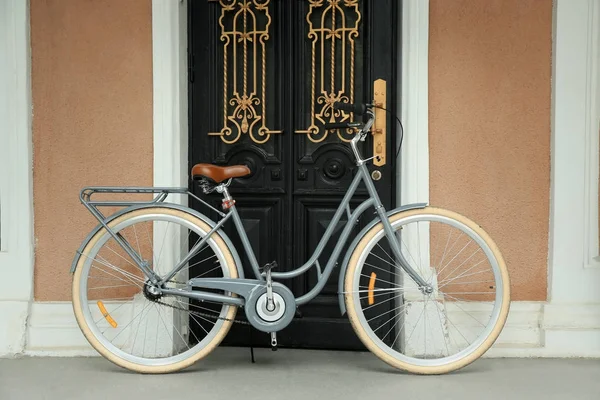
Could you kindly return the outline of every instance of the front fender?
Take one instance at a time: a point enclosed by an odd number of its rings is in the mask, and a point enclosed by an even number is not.
[[[202,213],[184,206],[172,203],[157,203],[152,204],[134,205],[120,210],[107,218],[106,223],[110,222],[124,214],[132,211],[147,208],[164,208],[173,209],[189,213],[200,219],[212,228],[217,224]],[[236,249],[226,234],[221,229],[215,232],[217,234],[222,238],[229,249],[235,261],[239,277],[244,279],[244,274],[242,264]],[[99,224],[86,237],[77,251],[71,266],[70,273],[74,273],[80,257],[83,250],[87,244],[91,239],[103,226]]]
[[[342,315],[346,314],[346,309],[344,297],[344,283],[346,272],[351,255],[361,239],[365,236],[368,231],[381,221],[380,219],[376,218],[368,224],[355,238],[349,247],[345,256],[339,273],[338,292],[338,297],[341,314]],[[410,204],[399,207],[390,211],[385,214],[389,217],[400,212],[416,209],[422,209],[426,207],[428,203],[413,203],[415,204]]]

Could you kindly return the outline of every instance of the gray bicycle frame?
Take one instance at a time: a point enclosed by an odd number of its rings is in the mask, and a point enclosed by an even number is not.
[[[161,284],[170,280],[200,251],[213,234],[218,231],[228,220],[232,219],[249,260],[253,272],[256,278],[255,285],[265,286],[264,272],[261,273],[259,265],[235,205],[231,206],[226,214],[216,209],[184,188],[87,188],[82,191],[82,201],[118,243],[131,257],[153,284]],[[131,202],[91,202],[90,197],[92,192],[129,193],[161,193],[152,203],[163,201],[169,193],[189,194],[216,212],[222,217],[203,238],[192,247],[186,257],[181,260],[166,277],[161,279],[151,269],[119,233],[115,233],[106,223],[104,217],[97,209],[97,205],[127,205]],[[427,287],[427,284],[403,257],[400,246],[369,173],[368,169],[357,148],[357,142],[363,140],[374,121],[374,117],[371,113],[371,119],[350,143],[357,161],[358,171],[354,178],[313,254],[305,264],[295,270],[284,272],[270,272],[273,279],[292,279],[305,273],[314,266],[317,271],[318,283],[307,293],[295,299],[297,305],[303,305],[315,298],[324,287],[337,263],[340,254],[360,216],[372,205],[377,215],[375,219],[381,222],[393,253],[400,265],[420,288]],[[220,289],[238,294],[246,293],[251,280],[245,279],[232,279],[220,278],[220,284],[213,278],[204,279],[196,278],[193,286],[201,288],[204,280],[207,288]],[[242,299],[195,290],[171,289],[163,288],[162,292],[169,295],[176,295],[203,300],[236,305],[243,305]],[[348,220],[323,271],[318,260],[332,236],[344,213],[346,213]],[[351,211],[350,202],[361,182],[364,182],[370,197]],[[225,198],[230,198],[226,185],[220,185]],[[245,286],[241,290],[240,285]]]
[[[296,305],[302,305],[308,303],[319,294],[328,280],[337,263],[338,258],[360,216],[371,206],[375,209],[378,218],[383,224],[384,229],[391,245],[392,250],[398,260],[405,260],[400,251],[400,246],[381,202],[366,165],[362,162],[358,167],[358,171],[314,252],[308,261],[299,268],[286,272],[271,272],[272,279],[292,279],[305,273],[314,266],[317,271],[318,282],[308,293],[296,298]],[[255,276],[259,280],[264,280],[264,273],[261,272],[252,247],[244,228],[240,217],[234,204],[230,209],[229,213],[215,226],[215,230],[226,221],[231,218],[235,225]],[[332,236],[344,213],[346,213],[348,220],[328,261],[323,271],[322,271],[318,260]],[[349,204],[362,180],[365,184],[370,197],[359,205],[351,212]],[[401,266],[419,287],[426,287],[426,282],[405,262],[400,262]],[[168,279],[174,276],[190,259],[189,255],[173,271]],[[194,248],[200,249],[202,245],[198,243]],[[236,292],[230,284],[227,289]],[[198,278],[197,283],[203,281]],[[236,280],[231,280],[233,285]]]

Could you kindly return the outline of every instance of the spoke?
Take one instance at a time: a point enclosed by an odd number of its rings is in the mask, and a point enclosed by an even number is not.
[[[130,304],[129,303],[123,302],[118,307],[108,313],[114,313],[118,310],[123,306],[126,304]],[[94,321],[94,324],[97,325],[100,321],[105,320],[105,317],[102,315],[98,320]]]
[[[374,333],[380,329],[384,326],[391,321],[396,318],[396,314],[395,314],[390,318],[388,319],[377,327],[373,332]],[[383,341],[383,340],[392,329],[396,326],[399,321],[399,318],[398,320],[386,334],[381,340]]]
[[[131,265],[137,268],[140,268],[137,265],[112,249],[108,244],[105,244],[105,247],[113,253]],[[124,241],[126,239],[122,236],[121,236]]]
[[[98,257],[102,260],[94,259],[92,260],[94,261],[109,268],[121,273],[121,274],[139,282],[144,283],[144,279],[141,278],[132,273],[125,270],[112,264],[99,255]],[[86,254],[86,257],[91,258],[87,256]]]
[[[385,269],[382,268],[371,264],[366,262],[363,264],[373,268],[377,269],[390,274],[398,277],[402,277],[402,276]]]
[[[408,340],[407,338],[407,342],[408,342],[414,333],[418,324],[424,313],[425,309],[423,309],[420,314],[418,319],[417,320],[413,329],[410,334]],[[393,343],[392,346],[393,348]]]
[[[146,323],[145,327],[144,338],[144,342],[142,350],[142,357],[144,357],[146,346],[146,342],[147,332],[149,324],[150,323]],[[148,316],[149,312],[149,310],[147,314],[146,316]]]
[[[463,338],[467,344],[468,347],[471,344],[462,333],[454,323],[449,319],[447,319],[452,325],[459,333]],[[457,348],[459,349],[459,347],[456,341],[454,342],[457,344]]]
[[[146,234],[150,248],[152,252],[152,256],[153,264],[156,268],[157,265],[157,262],[155,254],[154,249],[153,243],[150,236],[147,224],[144,224],[145,230],[146,230]]]
[[[105,270],[99,267],[94,265],[93,262],[103,265],[116,272],[120,273],[131,280],[132,283],[136,283],[135,280],[141,283],[145,282],[140,278],[118,267],[112,265],[112,264],[95,259],[93,259],[86,255],[84,256],[92,261],[91,267],[97,268],[98,270],[103,272],[118,279],[118,277],[113,275],[109,273]]]
[[[156,303],[152,303],[155,305],[155,309],[157,310],[159,318],[163,324],[164,327],[171,340],[171,343],[174,343],[174,339],[165,322],[160,311],[160,307],[159,309],[156,305]],[[157,340],[158,338],[158,330],[157,332]]]
[[[183,242],[182,246],[181,246],[179,254],[184,254],[184,250],[186,246],[184,245],[187,243],[189,243],[189,239],[193,231],[190,229],[188,232],[188,233],[185,240]],[[188,247],[188,251],[190,249],[189,245]],[[200,240],[200,239],[201,238],[197,239]],[[198,241],[195,242],[198,243]]]
[[[102,281],[111,281],[116,282],[114,281],[120,282],[131,283],[131,281],[127,280],[118,277],[112,276],[114,277],[100,276],[92,275],[88,274],[88,282],[91,281],[101,280]],[[94,268],[99,268],[95,266],[94,266]],[[105,271],[100,269],[102,271],[106,273]]]
[[[495,294],[495,292],[440,292],[443,293],[445,295],[449,295],[449,297],[452,297],[451,294],[458,294],[456,295],[465,294]]]
[[[377,305],[381,305],[379,304],[375,303],[363,309],[363,312],[376,306]],[[395,299],[403,295],[402,293],[401,293],[397,295],[392,297],[393,298],[388,299],[388,301]]]
[[[130,278],[126,280],[115,275],[114,275],[107,271],[93,264],[91,264],[90,268],[95,268],[100,271],[110,276],[111,276],[117,280],[137,286],[138,288],[142,288],[142,287],[139,283],[135,281]],[[97,279],[100,277],[95,277],[93,278]],[[88,282],[89,280],[89,275],[88,277]],[[107,278],[105,279],[109,279],[111,278]]]
[[[379,240],[376,244],[390,260],[391,261],[391,265],[395,265],[395,260],[391,255],[387,253],[383,247],[379,244]]]
[[[454,306],[458,307],[460,309],[465,313],[471,317],[474,320],[484,327],[487,326],[484,324],[472,315],[472,314],[465,310],[461,307],[458,304],[454,303]]]
[[[403,287],[400,287],[396,288],[385,288],[373,289],[372,291],[375,292],[383,292],[383,291],[387,292],[391,292],[400,291],[404,289]],[[358,293],[365,293],[372,292],[370,291],[372,290],[364,289],[366,290],[348,291],[340,292],[341,294]]]
[[[388,283],[395,286],[396,287],[401,287],[399,286],[395,283],[382,279],[378,278],[377,280],[381,282]],[[361,276],[365,277],[370,279],[371,277],[364,274],[361,274]]]
[[[384,315],[388,314],[399,309],[404,308],[408,305],[406,304],[402,304],[399,306],[384,312],[378,315],[367,320],[367,322],[369,322]]]
[[[448,245],[450,241],[450,239],[452,235],[452,228],[449,224],[448,227],[449,232],[447,240],[444,250],[444,251],[438,264],[435,265],[442,265],[446,255],[446,253],[448,249]]]
[[[421,250],[420,237],[421,239],[420,231],[420,227],[419,222],[421,221],[417,221],[417,243],[419,259],[419,266],[418,264],[419,270],[423,267],[422,266]]]
[[[465,250],[470,244],[474,240],[470,240],[452,259],[438,272],[438,275],[442,273],[445,269],[447,267]]]
[[[450,276],[463,265],[475,255],[481,251],[481,248],[478,248],[473,254],[466,259],[458,266],[447,275]],[[485,258],[484,260],[480,261],[480,263],[486,260]],[[473,268],[475,266],[472,266],[469,270]]]
[[[221,268],[221,266],[219,263],[217,266],[207,271],[206,271],[200,275],[196,276],[197,277],[201,277],[217,269]],[[212,258],[216,257],[216,255],[214,255],[210,257],[195,264],[193,266],[197,265]]]
[[[138,249],[138,253],[143,260],[141,249],[139,242],[139,241],[136,229],[135,224],[133,224],[134,233]]]
[[[495,283],[495,281],[493,280],[481,280],[477,281],[462,282],[452,283],[448,283],[444,284],[444,286],[459,285],[464,285],[482,283]],[[440,288],[441,290],[441,287]]]
[[[449,350],[446,336],[444,333],[444,326],[443,326],[441,318],[439,309],[438,308],[439,304],[436,300],[435,305],[435,306],[438,317],[440,323],[441,333],[447,352],[448,357],[450,354]]]
[[[484,259],[477,263],[472,266],[461,274],[455,277],[449,278],[451,277],[446,278],[444,281],[444,285],[446,285],[451,282],[452,282],[457,279],[459,279],[465,276],[464,274],[468,273],[470,271],[488,259]]]
[[[131,287],[131,285],[113,285],[111,286],[107,286],[93,287],[88,290],[94,290],[107,289],[121,287]]]
[[[439,283],[444,285],[456,279],[472,276],[483,273],[489,273],[490,271],[489,272],[486,268],[485,270],[480,271],[465,275],[458,276],[454,278],[450,279],[446,279],[440,282]],[[467,272],[466,270],[465,273]]]
[[[156,270],[158,271],[160,267],[160,261],[162,253],[163,247],[164,249],[164,244],[166,240],[167,232],[168,234],[168,229],[171,223],[169,220],[167,223],[167,228],[166,226],[165,232],[159,253],[157,261],[157,265],[155,267]]]
[[[190,313],[190,315],[202,330],[204,330],[207,335],[210,333],[201,325],[201,324],[195,317],[193,313]],[[199,344],[200,341],[198,339],[194,333],[194,335]],[[193,331],[190,327],[190,330],[193,334]]]
[[[188,341],[184,339],[179,330],[175,324],[176,323],[172,323],[173,327],[179,336],[182,341],[186,346],[188,349],[189,351],[190,349]]]
[[[180,272],[183,271],[187,271],[191,269],[193,267],[211,259],[217,257],[216,254],[213,254],[213,255],[203,260],[197,262],[181,269]],[[196,253],[197,256],[199,254],[207,248],[206,246]],[[217,267],[209,271],[205,272],[205,274],[214,270],[221,267],[219,264]],[[195,276],[198,277],[200,276]]]
[[[120,331],[110,342],[114,344],[113,341],[131,325],[141,314],[143,310],[143,308],[128,324],[123,327]],[[106,330],[102,332],[103,336],[106,331]],[[125,303],[120,306],[117,309],[124,305]],[[116,309],[112,311],[113,312],[117,311],[116,310]]]
[[[464,235],[464,233],[463,231],[459,231],[459,234],[454,241],[452,245],[448,250],[448,253],[450,253],[454,248],[458,242],[460,238]],[[446,252],[445,250],[441,263],[440,261],[440,266],[443,265],[443,261],[445,258]]]
[[[137,338],[137,334],[139,331],[143,317],[140,317],[140,318],[136,332],[132,346],[131,350],[132,354],[135,352],[135,345]],[[145,309],[149,309],[150,302],[146,301],[146,305],[144,306],[144,310],[142,310],[143,313]],[[147,315],[149,313],[146,313],[146,317]]]
[[[373,295],[373,297],[376,297],[388,294],[390,294],[390,292],[381,292],[383,293],[378,293]],[[362,296],[364,297],[359,297],[360,300],[363,300],[368,298],[370,296]],[[401,296],[404,293],[400,293]],[[397,296],[395,296],[391,298],[395,298]],[[369,292],[368,290],[365,292]],[[377,290],[372,290],[375,291]]]

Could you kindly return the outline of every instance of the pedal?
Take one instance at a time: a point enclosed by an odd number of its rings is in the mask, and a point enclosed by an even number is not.
[[[277,351],[277,347],[278,345],[277,341],[276,332],[271,332],[271,347],[272,351]]]

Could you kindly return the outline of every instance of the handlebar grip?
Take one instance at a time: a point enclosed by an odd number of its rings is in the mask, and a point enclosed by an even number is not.
[[[326,130],[337,129],[345,129],[350,128],[349,123],[327,123],[323,125]]]
[[[356,103],[358,104],[352,104],[337,102],[335,103],[334,104],[334,108],[340,110],[356,114],[357,115],[361,115],[365,114],[367,110],[367,106],[364,104]]]

